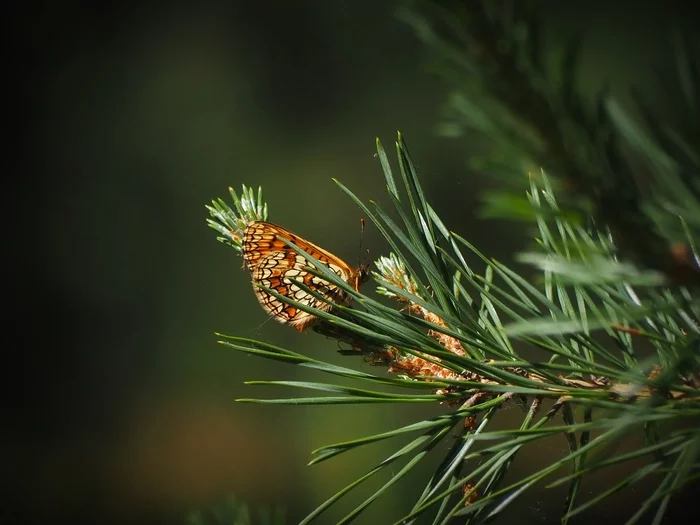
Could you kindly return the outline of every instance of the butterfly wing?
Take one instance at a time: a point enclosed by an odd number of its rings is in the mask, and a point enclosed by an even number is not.
[[[338,287],[322,278],[312,274],[307,270],[311,263],[283,242],[280,238],[286,239],[325,265],[347,282],[353,284],[357,281],[356,272],[340,259],[310,242],[279,226],[261,221],[250,223],[246,230],[243,241],[243,253],[246,266],[251,272],[255,294],[263,308],[278,322],[291,324],[301,331],[315,321],[316,317],[282,301],[259,287],[261,285],[274,290],[279,294],[319,310],[328,311],[332,305],[310,294],[298,286],[295,281],[301,282],[335,304],[347,304],[350,298]]]

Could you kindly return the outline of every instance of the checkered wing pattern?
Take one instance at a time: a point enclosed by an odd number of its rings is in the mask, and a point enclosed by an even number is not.
[[[259,287],[261,285],[275,291],[279,294],[321,311],[329,311],[333,305],[313,296],[298,286],[295,281],[301,282],[334,304],[347,305],[351,300],[344,291],[320,277],[312,274],[308,270],[311,263],[284,243],[281,239],[293,244],[336,273],[341,279],[357,288],[367,275],[366,267],[354,269],[337,257],[282,227],[262,221],[257,221],[248,225],[243,238],[243,254],[246,266],[251,273],[254,291],[258,300],[266,312],[279,322],[291,325],[301,331],[315,322],[317,317],[284,302]]]

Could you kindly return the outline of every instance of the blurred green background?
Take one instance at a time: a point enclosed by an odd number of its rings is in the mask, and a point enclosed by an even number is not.
[[[306,466],[315,447],[383,431],[446,411],[441,406],[266,407],[233,403],[239,397],[278,397],[304,393],[247,387],[241,382],[253,379],[325,380],[325,376],[236,354],[217,344],[214,331],[257,338],[336,363],[378,372],[358,359],[339,357],[336,342],[269,322],[257,304],[241,259],[205,226],[205,203],[245,184],[264,187],[270,218],[353,263],[358,254],[360,212],[330,179],[338,178],[364,200],[387,201],[373,140],[378,135],[391,153],[397,129],[405,135],[431,201],[446,223],[489,255],[506,261],[529,242],[523,225],[477,218],[478,193],[489,186],[488,175],[467,170],[468,140],[439,138],[435,132],[448,89],[424,70],[425,49],[395,16],[397,2],[348,2],[184,3],[99,5],[79,2],[16,4],[4,20],[10,44],[8,107],[12,132],[5,169],[9,185],[6,223],[12,226],[7,276],[10,309],[3,448],[7,467],[8,522],[63,517],[114,523],[175,523],[183,509],[207,506],[229,493],[253,506],[283,505],[291,524],[398,447],[393,441],[312,467]],[[612,2],[549,2],[542,9],[555,47],[576,28],[587,31],[581,89],[589,90],[608,78],[618,91],[632,84],[654,94],[648,67],[663,59],[671,7],[688,19],[697,15],[679,3],[647,2],[623,7]],[[382,524],[404,512],[424,481],[412,475],[359,521]],[[553,523],[561,506],[561,490],[551,496],[540,491],[516,508],[520,522]],[[389,252],[377,231],[369,227],[363,239],[373,258]],[[630,493],[621,494],[618,504],[588,515],[616,519]],[[331,523],[360,500],[358,494],[319,522]],[[535,445],[553,454],[565,450],[564,440]],[[535,452],[522,459],[523,468],[538,461]],[[367,497],[378,485],[372,483],[358,492]]]

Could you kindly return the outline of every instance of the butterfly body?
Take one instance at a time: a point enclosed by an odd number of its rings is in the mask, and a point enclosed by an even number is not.
[[[352,268],[336,256],[282,227],[263,221],[255,221],[248,225],[243,237],[243,255],[246,266],[251,273],[255,294],[263,309],[279,322],[292,325],[300,332],[318,320],[316,316],[284,302],[259,287],[262,286],[274,290],[281,295],[322,311],[329,311],[335,305],[346,305],[350,303],[351,297],[334,284],[310,272],[309,267],[314,265],[280,239],[283,239],[304,251],[324,265],[357,290],[359,286],[369,275],[368,267],[363,265],[356,269]],[[328,300],[330,304],[302,289],[296,282],[300,282]]]

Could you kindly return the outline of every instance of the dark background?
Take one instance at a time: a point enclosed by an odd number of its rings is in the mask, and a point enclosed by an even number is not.
[[[360,212],[330,179],[338,178],[364,200],[387,201],[373,140],[378,135],[391,155],[396,129],[405,135],[431,202],[447,224],[490,255],[506,261],[529,242],[523,225],[477,218],[478,193],[490,184],[487,175],[467,170],[468,140],[440,138],[435,132],[448,88],[424,71],[424,48],[394,15],[397,3],[362,0],[351,2],[200,2],[197,6],[125,3],[110,5],[71,2],[10,5],[5,18],[6,58],[5,223],[11,226],[6,252],[7,318],[2,442],[6,503],[2,518],[9,523],[62,518],[117,523],[175,522],[181,510],[208,505],[229,493],[253,505],[282,505],[293,523],[398,446],[392,442],[309,468],[310,450],[413,422],[446,410],[441,407],[263,407],[233,403],[234,398],[295,395],[299,392],[263,390],[241,384],[247,379],[326,379],[322,376],[236,354],[217,344],[214,331],[258,338],[346,366],[370,366],[338,356],[334,342],[266,321],[235,252],[215,241],[215,233],[205,226],[206,203],[243,183],[264,188],[272,219],[353,263],[357,257]],[[666,32],[675,13],[687,24],[698,22],[697,9],[679,3],[549,2],[542,10],[554,50],[575,28],[586,31],[580,90],[587,93],[607,79],[621,95],[630,84],[654,96],[650,66],[668,60]],[[424,480],[415,476],[374,505],[362,524],[398,518]],[[563,493],[536,492],[516,510],[520,523],[555,523]],[[591,511],[590,518],[618,523],[646,492],[623,491],[614,504]],[[374,258],[389,252],[378,233],[369,228],[364,239]],[[566,448],[563,441],[537,445],[555,455]],[[542,460],[534,453],[522,458],[522,469]],[[340,509],[321,522],[343,516]]]

